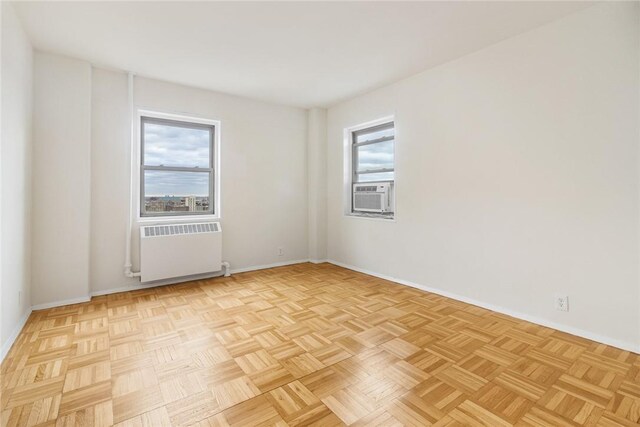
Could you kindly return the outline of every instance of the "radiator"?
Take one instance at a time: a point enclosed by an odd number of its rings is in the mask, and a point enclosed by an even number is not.
[[[203,223],[140,226],[140,269],[142,282],[147,282],[220,271],[222,267],[222,232],[220,224],[216,222]]]

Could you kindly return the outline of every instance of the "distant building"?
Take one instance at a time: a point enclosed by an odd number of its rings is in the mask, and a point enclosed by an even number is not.
[[[196,196],[189,196],[185,197],[185,201],[184,203],[186,207],[187,205],[189,213],[190,212],[192,212],[196,211]]]
[[[145,197],[144,206],[146,212],[206,212],[210,206],[208,197],[201,197],[192,195],[184,196],[167,195],[165,196],[153,196]]]
[[[165,204],[163,200],[159,198],[155,197],[147,198],[147,199],[145,203],[145,207],[147,212],[161,212],[165,210]]]

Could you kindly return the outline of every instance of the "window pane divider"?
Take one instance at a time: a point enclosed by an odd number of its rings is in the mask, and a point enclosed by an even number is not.
[[[394,180],[373,180],[371,181],[357,181],[352,183],[355,184],[369,184],[374,185],[378,183],[394,183]]]
[[[357,147],[368,145],[384,142],[393,140],[395,139],[395,135],[391,136],[387,136],[376,139],[357,143],[358,142],[354,142],[352,146]]]
[[[386,172],[392,172],[395,170],[392,168],[383,168],[379,169],[372,169],[360,171],[356,171],[356,173],[357,175],[364,174],[381,173]]]
[[[144,170],[167,171],[188,172],[207,172],[212,173],[214,168],[185,167],[165,166],[143,166]]]
[[[156,217],[164,217],[185,216],[197,216],[199,215],[204,216],[208,215],[209,216],[213,215],[213,208],[211,208],[207,211],[178,211],[156,212],[157,211],[143,213],[142,216],[143,218]]]

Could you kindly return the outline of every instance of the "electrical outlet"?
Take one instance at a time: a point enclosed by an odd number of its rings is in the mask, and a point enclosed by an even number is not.
[[[283,256],[284,254],[284,249],[281,247],[279,247],[278,250],[278,256]]]
[[[568,296],[564,295],[557,295],[555,301],[555,306],[556,310],[568,312],[569,310],[569,301]]]

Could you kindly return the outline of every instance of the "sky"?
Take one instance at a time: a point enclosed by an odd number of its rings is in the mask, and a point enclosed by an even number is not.
[[[144,153],[144,164],[148,166],[168,166],[209,168],[210,158],[209,131],[204,129],[193,129],[149,123],[144,124],[144,138],[145,142]],[[184,196],[188,195],[209,196],[209,172],[203,172],[145,171],[145,172],[144,183],[146,196],[162,196],[167,195]]]
[[[361,171],[394,167],[394,154],[393,149],[394,141],[386,141],[384,142],[357,147],[358,152],[357,155],[357,171]]]
[[[357,147],[357,162],[356,167],[358,172],[386,168],[394,169],[394,140],[386,141]],[[392,128],[370,133],[358,135],[356,142],[364,142],[394,135],[394,129]],[[382,173],[372,173],[359,175],[359,182],[371,181],[394,180],[394,172],[384,172]]]
[[[194,129],[151,123],[145,123],[144,128],[145,133],[144,162],[148,166],[169,166],[209,168],[210,158],[209,131],[204,129]],[[183,196],[193,195],[198,196],[209,196],[209,173],[205,172],[145,171],[144,183],[145,189],[145,196],[162,196],[166,195]],[[358,156],[357,171],[394,167],[394,140],[382,142],[358,147]],[[393,179],[393,172],[365,174],[360,176],[360,181],[388,180]],[[361,142],[386,136],[393,135],[393,128],[381,131],[362,135],[357,138]]]
[[[184,172],[162,171],[145,171],[145,197],[170,195],[175,196],[189,196],[189,195],[205,197],[209,195],[209,173],[205,172]]]

